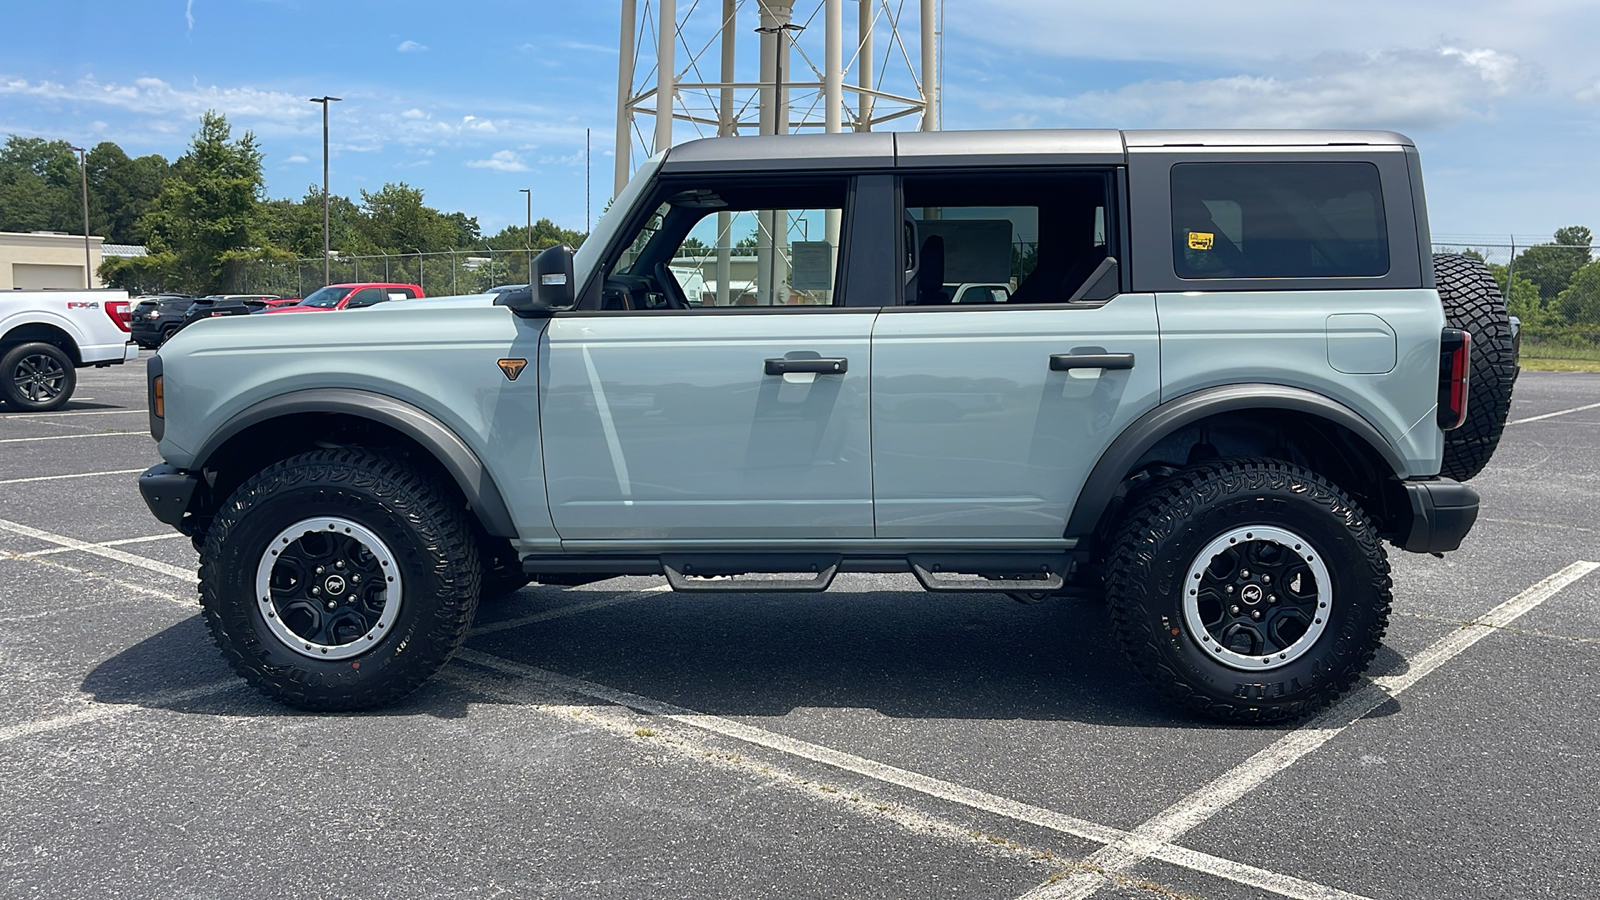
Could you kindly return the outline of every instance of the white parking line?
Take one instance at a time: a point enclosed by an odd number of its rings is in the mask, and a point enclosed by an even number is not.
[[[196,572],[133,554],[41,530],[6,520],[0,519],[0,529],[9,532],[59,545],[64,548],[80,551],[151,570],[193,584],[196,579]]]
[[[469,636],[475,637],[513,629],[528,625],[645,599],[671,589],[667,584],[639,591],[626,593],[581,602],[513,619],[489,623],[472,628]]]
[[[168,540],[186,538],[186,536],[176,532],[99,542],[94,542],[92,546],[104,548],[146,543]],[[78,548],[62,546],[19,554],[24,557],[33,557],[72,552]]]
[[[1507,423],[1509,425],[1515,425],[1538,421],[1594,409],[1600,408],[1600,403],[1594,403],[1583,406],[1535,416],[1514,420]]]
[[[457,659],[506,674],[537,681],[549,687],[636,710],[834,768],[942,800],[1100,844],[1113,844],[1135,837],[1128,832],[900,768],[718,716],[704,714],[656,700],[465,648],[456,653]],[[1315,883],[1184,848],[1151,847],[1163,859],[1177,865],[1300,900],[1361,900],[1360,896]]]
[[[126,470],[113,470],[83,473],[75,473],[58,475],[29,477],[4,480],[0,480],[0,486],[7,485],[71,479],[142,473],[146,469],[128,469]]]
[[[38,734],[121,717],[153,706],[160,707],[222,693],[246,685],[241,679],[231,678],[225,680],[186,689],[160,693],[125,703],[96,705],[78,712],[8,726],[0,727],[0,743]]]
[[[66,435],[56,435],[36,437],[0,439],[0,444],[6,444],[43,441],[48,441],[113,436],[138,435],[150,436],[148,431],[108,431],[95,433]]]
[[[1086,869],[1058,882],[1043,885],[1024,895],[1022,900],[1085,900],[1105,885],[1105,873],[1122,874],[1210,818],[1336,736],[1490,634],[1556,595],[1559,591],[1600,567],[1600,563],[1579,561],[1546,578],[1445,637],[1409,661],[1404,674],[1378,677],[1322,713],[1135,829],[1128,838],[1109,845],[1090,856]]]
[[[141,409],[82,410],[62,412],[36,413],[20,413],[0,414],[0,420],[11,419],[27,419],[56,418],[70,416],[89,416],[123,414],[147,414],[149,410]]]

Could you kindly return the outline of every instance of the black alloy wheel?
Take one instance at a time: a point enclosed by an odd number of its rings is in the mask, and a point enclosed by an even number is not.
[[[42,412],[59,408],[70,399],[76,384],[76,374],[70,357],[58,347],[49,343],[35,342],[15,346],[0,357],[0,395],[9,405],[20,410]]]

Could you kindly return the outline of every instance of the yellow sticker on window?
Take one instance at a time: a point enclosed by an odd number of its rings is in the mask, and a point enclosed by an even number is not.
[[[1214,243],[1214,234],[1202,232],[1190,232],[1188,235],[1188,245],[1190,249],[1199,250],[1211,250]]]

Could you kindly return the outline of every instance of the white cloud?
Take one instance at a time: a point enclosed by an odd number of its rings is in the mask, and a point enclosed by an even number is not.
[[[1573,97],[1580,102],[1591,102],[1600,100],[1600,80],[1592,85],[1577,92]]]
[[[90,75],[70,84],[0,76],[0,95],[58,105],[81,104],[102,106],[150,116],[180,116],[186,120],[185,127],[192,127],[192,120],[208,109],[215,109],[247,127],[259,129],[263,123],[289,126],[315,118],[318,113],[301,95],[255,89],[197,85],[191,88],[179,88],[157,78],[138,78],[129,83],[102,83]]]
[[[1101,124],[1113,127],[1175,127],[1366,128],[1431,129],[1492,115],[1492,101],[1538,84],[1538,74],[1514,57],[1491,49],[1446,47],[1433,50],[1389,50],[1359,54],[1327,53],[1313,59],[1295,72],[1265,75],[1243,74],[1200,80],[1148,80],[1113,89],[1060,97],[995,94],[972,98],[981,106],[997,112],[1013,109],[1012,120],[1017,124]]]
[[[472,115],[465,115],[462,120],[462,129],[467,130],[491,133],[497,132],[497,129],[493,121],[486,119],[480,119]]]
[[[295,154],[286,158],[285,162],[290,163],[303,164],[309,161],[307,157],[301,154]]]
[[[427,46],[412,40],[404,40],[396,48],[397,52],[406,53],[424,52],[429,49]]]
[[[501,172],[521,172],[528,171],[529,167],[511,150],[501,150],[493,153],[489,159],[477,160],[470,160],[466,162],[467,167],[488,169]]]
[[[192,32],[194,27],[195,21],[193,13],[194,0],[187,0],[185,12],[185,16],[187,24],[187,36],[192,36]]]
[[[411,108],[403,111],[400,116],[409,119],[423,119],[428,118],[427,114],[417,108]]]

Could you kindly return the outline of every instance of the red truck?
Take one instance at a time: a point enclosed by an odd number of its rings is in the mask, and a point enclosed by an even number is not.
[[[393,300],[421,298],[425,296],[421,287],[413,284],[383,283],[346,283],[327,286],[316,291],[294,305],[282,305],[261,310],[262,315],[327,311],[362,308]]]

